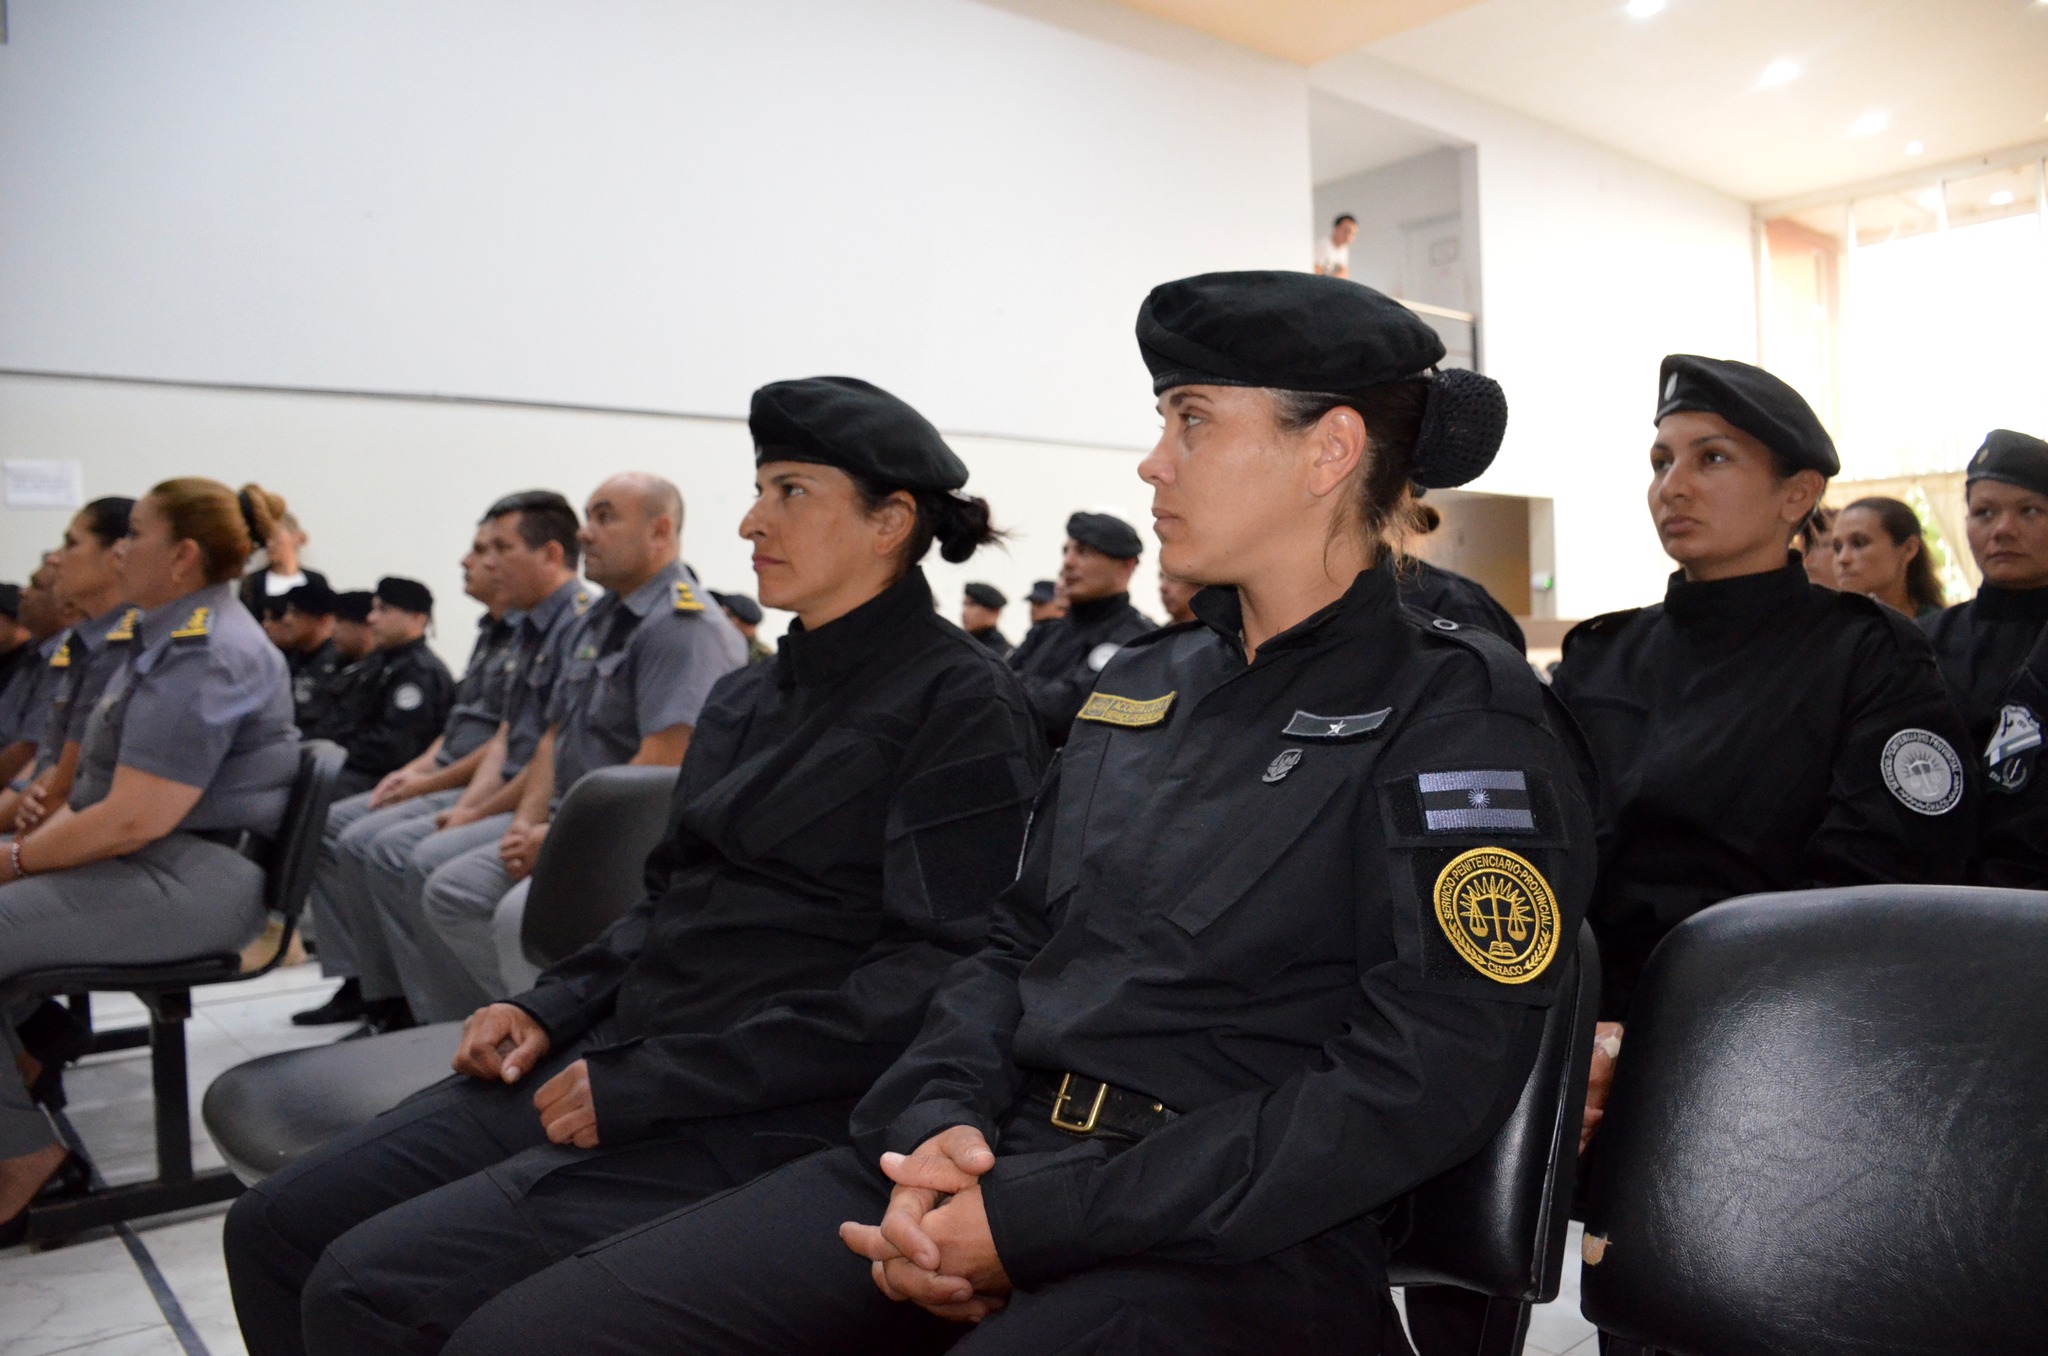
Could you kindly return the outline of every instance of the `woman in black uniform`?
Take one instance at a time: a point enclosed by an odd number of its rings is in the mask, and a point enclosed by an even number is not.
[[[1594,1126],[1637,980],[1657,941],[1684,918],[1738,894],[1864,883],[1961,881],[1972,836],[1976,806],[1962,755],[1965,734],[1923,637],[1910,620],[1868,598],[1814,587],[1789,543],[1839,466],[1832,442],[1802,397],[1771,374],[1743,363],[1674,354],[1663,362],[1647,503],[1665,551],[1678,564],[1662,604],[1593,618],[1568,633],[1553,686],[1587,733],[1601,772],[1601,867],[1590,913],[1603,961],[1602,1026],[1586,1125]]]
[[[993,941],[940,990],[920,1037],[855,1111],[856,1141],[558,1265],[481,1309],[449,1349],[481,1352],[866,1352],[956,1344],[957,1352],[1404,1352],[1372,1211],[1474,1152],[1519,1096],[1591,882],[1591,819],[1564,721],[1520,656],[1494,638],[1401,606],[1388,562],[1410,512],[1409,482],[1461,484],[1491,460],[1506,413],[1496,386],[1475,374],[1430,372],[1445,350],[1432,331],[1398,304],[1357,284],[1293,273],[1209,274],[1156,288],[1137,324],[1166,428],[1144,463],[1166,570],[1211,584],[1193,601],[1197,619],[1133,641],[1106,666],[1040,798],[1017,884],[1001,898]]]
[[[956,563],[993,538],[985,502],[958,494],[968,472],[931,425],[902,401],[862,381],[836,377],[770,384],[753,396],[758,497],[743,522],[765,603],[797,615],[774,660],[729,673],[713,687],[697,721],[671,808],[669,838],[647,858],[648,896],[593,944],[544,973],[531,990],[473,1013],[454,1052],[457,1075],[252,1188],[228,1215],[224,1250],[246,1345],[254,1353],[428,1351],[499,1289],[622,1229],[635,1227],[823,1145],[846,1143],[849,1108],[914,1035],[939,978],[984,939],[993,898],[1012,879],[1043,748],[1018,680],[989,650],[940,617],[918,562],[933,544]],[[563,1317],[580,1324],[593,1316],[582,1301]]]

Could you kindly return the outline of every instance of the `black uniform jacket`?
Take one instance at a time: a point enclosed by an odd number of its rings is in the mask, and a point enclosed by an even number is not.
[[[1974,748],[1981,753],[1997,724],[2005,690],[2048,625],[2048,589],[2012,590],[1985,584],[1973,600],[1946,609],[1920,623],[1932,643],[1940,669],[1962,715]]]
[[[1413,557],[1403,560],[1396,574],[1401,602],[1439,616],[1493,633],[1526,654],[1526,639],[1514,616],[1473,579]]]
[[[1011,659],[1046,738],[1056,745],[1067,737],[1068,731],[1110,656],[1121,646],[1155,629],[1154,623],[1132,605],[1126,592],[1070,606],[1067,616],[1047,624],[1043,641],[1033,646],[1030,638]]]
[[[1000,659],[1008,659],[1016,649],[996,626],[983,629],[969,632],[972,637],[984,645]]]
[[[444,664],[421,637],[393,649],[377,651],[349,670],[350,682],[337,696],[331,738],[344,745],[348,754],[346,766],[350,771],[380,777],[412,760],[425,750],[441,732],[453,700],[455,682]]]
[[[1111,662],[1040,796],[1018,882],[1000,899],[989,945],[942,988],[919,1040],[857,1108],[852,1128],[863,1150],[908,1150],[948,1125],[975,1125],[997,1146],[998,1163],[982,1181],[994,1241],[1010,1277],[1027,1286],[1112,1258],[1139,1255],[1228,1263],[1263,1256],[1362,1217],[1476,1151],[1519,1096],[1594,878],[1594,826],[1582,781],[1591,771],[1568,719],[1519,656],[1494,638],[1400,606],[1389,570],[1365,570],[1342,599],[1243,658],[1236,592],[1207,588],[1191,604],[1200,619],[1140,639]],[[1153,1097],[1179,1115],[1135,1144],[1083,1138],[1061,1152],[1005,1154],[998,1135],[1015,1117],[1046,1115],[1043,1100],[1021,1100],[1029,1073],[1071,1071]],[[1493,942],[1524,966],[1515,983],[1489,977]],[[1451,935],[1492,927],[1469,962]]]
[[[331,638],[310,651],[286,655],[290,666],[295,721],[305,738],[339,739],[348,722],[340,701],[353,681],[342,676],[353,667],[341,654]]]
[[[2003,694],[1997,723],[1983,753],[1986,771],[1979,853],[1972,874],[1978,884],[2048,891],[2048,780],[2042,766],[2044,739],[2048,739],[2048,628],[2043,629],[2030,655],[2014,675]]]
[[[1674,572],[1663,604],[1593,618],[1570,631],[1553,684],[1592,742],[1601,778],[1601,871],[1590,915],[1603,954],[1603,1015],[1621,1021],[1651,949],[1678,922],[1721,900],[1748,893],[1867,883],[1961,881],[1976,825],[1968,740],[1922,636],[1910,620],[1869,599],[1812,586],[1796,558],[1782,570],[1711,582],[1688,582]]]
[[[717,681],[696,725],[671,807],[672,833],[647,859],[648,896],[593,944],[544,973],[535,988],[511,1000],[540,1020],[558,1046],[610,1016],[606,1045],[587,1054],[595,1105],[607,1144],[632,1140],[708,1117],[860,1096],[914,1035],[942,972],[983,943],[993,899],[1013,879],[1031,798],[1045,757],[1015,677],[980,645],[937,615],[923,573],[915,570],[882,595],[812,633],[793,625],[772,664],[747,665]]]
[[[1042,648],[1057,628],[1062,618],[1050,618],[1031,623],[1024,638],[1014,647],[1008,658],[1012,667],[1021,670],[1030,664],[1037,651]]]

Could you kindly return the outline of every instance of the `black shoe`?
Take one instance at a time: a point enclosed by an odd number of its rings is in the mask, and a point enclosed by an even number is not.
[[[61,1064],[45,1063],[35,1080],[28,1087],[31,1102],[53,1112],[63,1111],[68,1104],[63,1085]]]
[[[322,1005],[293,1015],[290,1022],[297,1026],[311,1026],[335,1024],[364,1020],[369,1006],[363,998],[359,979],[351,977]]]
[[[51,999],[40,1002],[31,1014],[15,1027],[24,1050],[45,1066],[58,1066],[75,1061],[91,1051],[94,1032],[89,1024],[72,1013],[68,1007]]]
[[[89,1161],[72,1151],[38,1191],[32,1204],[41,1205],[78,1198],[87,1194],[91,1187],[92,1168]]]
[[[363,1025],[343,1038],[349,1040],[363,1039],[409,1029],[418,1024],[405,999],[397,998],[371,1001],[366,1004]]]

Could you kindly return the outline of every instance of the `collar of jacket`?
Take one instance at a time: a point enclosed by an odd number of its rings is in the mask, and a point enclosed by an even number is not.
[[[393,647],[383,649],[377,652],[390,656],[396,656],[425,649],[427,645],[427,639],[424,634]]]
[[[581,578],[573,576],[546,598],[522,614],[522,620],[535,636],[545,635],[561,611],[570,605],[578,590],[587,587]]]
[[[1391,617],[1399,607],[1391,561],[1385,560],[1359,573],[1343,595],[1336,601],[1266,641],[1259,652],[1262,656],[1277,650],[1312,643],[1320,632],[1333,622],[1345,626]],[[1188,605],[1199,620],[1234,645],[1242,646],[1242,607],[1237,588],[1211,586],[1198,591]]]
[[[777,681],[783,687],[821,685],[837,681],[880,656],[893,653],[887,639],[921,617],[933,615],[935,603],[922,569],[914,566],[887,590],[814,631],[806,630],[800,620],[793,621],[781,641],[776,657]]]
[[[1113,595],[1084,602],[1070,604],[1067,617],[1077,625],[1085,625],[1111,618],[1129,607],[1129,592],[1120,592]]]
[[[643,620],[657,604],[667,601],[672,595],[674,584],[688,578],[695,582],[693,576],[686,576],[680,561],[671,561],[642,584],[621,598],[621,606]]]
[[[1780,569],[1710,581],[1688,581],[1681,570],[1670,575],[1664,604],[1667,615],[1682,623],[1743,620],[1763,616],[1798,602],[1810,593],[1812,586],[1799,559],[1795,557]]]
[[[171,601],[141,612],[137,624],[137,637],[140,645],[147,646],[165,638],[171,631],[184,627],[200,608],[206,608],[211,617],[217,620],[229,604],[239,602],[234,582],[207,585]]]
[[[2009,589],[1986,583],[1979,587],[1974,611],[1980,619],[1992,621],[2048,621],[2048,587],[2029,589]]]

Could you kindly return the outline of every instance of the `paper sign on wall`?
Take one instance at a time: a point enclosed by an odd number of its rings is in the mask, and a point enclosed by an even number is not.
[[[8,508],[29,509],[74,509],[83,506],[82,462],[76,460],[9,460],[4,461],[5,504]]]

